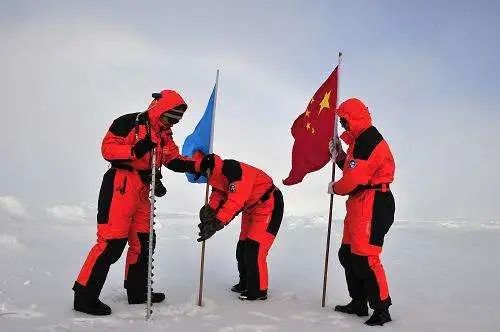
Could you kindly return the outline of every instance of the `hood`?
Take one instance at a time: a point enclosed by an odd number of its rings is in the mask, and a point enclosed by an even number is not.
[[[162,114],[175,108],[180,106],[185,108],[186,110],[187,106],[184,100],[176,91],[172,90],[164,90],[159,94],[153,94],[155,99],[151,102],[147,109],[148,117],[152,127],[155,131],[159,131],[163,127],[159,119]]]
[[[350,145],[363,131],[372,126],[372,120],[368,109],[362,101],[356,98],[350,98],[340,104],[336,111],[338,116],[344,118],[347,122],[349,126],[349,130],[343,133],[341,137],[346,143]]]

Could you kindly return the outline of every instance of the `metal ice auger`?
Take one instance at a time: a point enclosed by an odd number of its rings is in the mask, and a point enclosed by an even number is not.
[[[151,174],[152,178],[150,188],[150,204],[151,208],[150,213],[149,246],[148,251],[148,271],[147,290],[146,315],[146,319],[149,320],[151,316],[152,312],[152,276],[153,264],[152,266],[153,258],[153,249],[154,233],[155,203],[155,195],[156,173],[156,148],[153,148],[152,152],[151,161],[152,166],[151,170]]]
[[[150,162],[151,168],[151,182],[149,190],[150,206],[150,216],[148,250],[148,261],[147,284],[146,314],[146,319],[149,320],[151,316],[152,312],[152,283],[153,257],[154,228],[155,222],[154,220],[155,216],[155,204],[156,200],[155,197],[156,175],[156,148],[153,148],[151,152]],[[135,136],[137,142],[139,138],[139,123],[140,117],[144,115],[147,111],[138,114],[135,121]],[[147,127],[148,134],[150,131],[148,125]]]

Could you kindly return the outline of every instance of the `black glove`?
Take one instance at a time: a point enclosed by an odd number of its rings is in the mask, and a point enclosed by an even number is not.
[[[212,220],[202,223],[199,225],[200,229],[199,238],[196,240],[199,242],[205,241],[215,234],[217,231],[221,230],[224,226],[225,225],[216,218],[212,219]]]
[[[203,205],[199,212],[199,218],[202,224],[203,224],[212,220],[216,218],[216,213],[214,209],[209,205]]]
[[[140,140],[133,146],[133,150],[134,154],[138,159],[142,158],[145,154],[154,148],[156,144],[155,143],[151,141],[151,139],[150,135],[147,135],[146,137]]]
[[[155,188],[154,192],[156,197],[162,197],[167,193],[167,189],[165,187],[162,183],[161,180],[157,179],[156,181],[155,179]]]

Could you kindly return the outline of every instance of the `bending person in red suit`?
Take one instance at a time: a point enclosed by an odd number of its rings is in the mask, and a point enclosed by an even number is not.
[[[274,241],[281,224],[284,206],[282,193],[273,183],[272,179],[263,171],[254,167],[238,161],[229,159],[223,160],[215,154],[209,154],[203,158],[200,169],[203,174],[210,169],[209,183],[212,187],[209,204],[200,209],[200,235],[199,242],[208,239],[216,232],[221,229],[242,212],[241,230],[236,251],[237,264],[239,273],[239,282],[230,290],[240,293],[240,300],[267,300],[268,277],[267,255]]]
[[[341,137],[349,147],[346,154],[339,143],[330,145],[337,164],[343,171],[342,179],[329,184],[329,192],[348,197],[346,204],[347,213],[345,218],[342,244],[339,251],[340,264],[344,267],[349,294],[352,300],[349,304],[336,306],[334,310],[360,316],[368,316],[367,300],[374,311],[372,315],[365,323],[369,325],[382,325],[391,320],[388,308],[392,304],[390,296],[385,272],[380,260],[384,238],[394,220],[395,206],[394,198],[389,186],[394,180],[395,164],[389,146],[377,129],[372,124],[371,117],[366,106],[358,99],[353,98],[345,101],[336,110],[342,126],[345,130]]]

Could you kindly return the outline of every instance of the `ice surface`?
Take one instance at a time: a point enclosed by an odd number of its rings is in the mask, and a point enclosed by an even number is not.
[[[333,305],[346,302],[348,298],[343,275],[336,256],[342,225],[338,220],[333,225],[327,308],[320,307],[325,239],[327,220],[326,216],[286,216],[269,258],[270,276],[269,301],[241,302],[229,289],[236,280],[235,250],[240,220],[235,220],[232,224],[207,242],[206,257],[204,307],[196,306],[199,266],[200,248],[196,241],[196,216],[191,214],[159,215],[158,248],[155,255],[155,289],[167,292],[167,302],[155,306],[151,322],[144,322],[145,309],[143,305],[128,306],[123,288],[123,258],[112,266],[101,299],[112,307],[113,315],[101,319],[72,311],[72,285],[82,263],[95,238],[95,222],[88,211],[68,207],[41,220],[34,218],[3,218],[0,235],[0,331],[84,331],[90,328],[99,331],[296,331],[366,331],[362,318],[340,314],[332,310]],[[446,220],[401,220],[396,222],[386,241],[383,260],[388,275],[393,303],[391,310],[394,321],[383,328],[389,331],[500,331],[500,285],[500,259],[500,222],[493,220],[478,223],[450,218]]]

